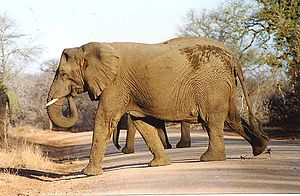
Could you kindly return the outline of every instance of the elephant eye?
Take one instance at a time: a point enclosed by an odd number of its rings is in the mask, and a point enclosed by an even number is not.
[[[69,78],[68,77],[67,73],[61,73],[61,76],[65,79]]]

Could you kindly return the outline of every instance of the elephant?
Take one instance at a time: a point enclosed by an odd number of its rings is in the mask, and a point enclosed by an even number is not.
[[[115,146],[119,149],[122,147],[119,144],[119,137],[121,129],[126,129],[127,131],[126,142],[125,146],[122,150],[123,153],[127,154],[134,153],[134,139],[136,131],[132,120],[129,114],[126,114],[121,117],[121,119],[117,125],[117,129],[113,132],[113,141]],[[176,147],[179,148],[191,147],[190,128],[190,124],[183,122],[181,122],[181,137],[180,141],[176,144]],[[169,141],[168,138],[166,130],[165,124],[162,120],[161,125],[161,129],[158,129],[158,133],[161,141],[165,149],[169,149],[173,147],[172,146]]]
[[[258,119],[254,115],[241,68],[230,49],[217,41],[205,38],[189,37],[180,37],[156,44],[152,44],[121,42],[91,42],[78,47],[64,49],[61,56],[59,65],[48,93],[47,111],[50,118],[57,126],[69,127],[74,125],[79,117],[73,97],[87,91],[90,99],[98,101],[98,106],[96,114],[91,148],[88,165],[81,171],[87,175],[99,175],[103,173],[102,166],[105,151],[112,133],[120,119],[125,113],[129,113],[132,117],[133,122],[147,144],[147,145],[154,158],[147,164],[151,166],[162,166],[171,164],[171,160],[167,157],[157,132],[158,126],[157,121],[184,122],[193,124],[200,123],[204,126],[208,133],[209,138],[208,149],[200,156],[200,161],[222,161],[226,160],[223,132],[224,125],[234,130],[250,143],[255,156],[263,153],[267,146],[269,138],[263,131]],[[239,79],[248,108],[249,123],[241,117],[237,108],[237,83]],[[70,109],[70,115],[64,117],[60,109],[67,99]]]

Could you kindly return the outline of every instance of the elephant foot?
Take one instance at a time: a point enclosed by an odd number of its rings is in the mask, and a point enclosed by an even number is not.
[[[89,164],[82,170],[82,173],[88,176],[90,176],[101,175],[103,172],[101,167],[91,166],[93,165]]]
[[[176,148],[184,148],[191,147],[191,141],[185,141],[181,140],[176,144]]]
[[[216,152],[209,149],[201,156],[200,161],[206,162],[209,161],[222,161],[226,160],[226,157],[225,152]]]
[[[269,143],[270,138],[266,136],[263,136],[260,141],[261,146],[260,144],[259,146],[257,145],[252,145],[253,153],[254,157],[255,156],[259,155],[264,152],[267,147],[268,141]]]
[[[155,158],[151,161],[150,161],[148,165],[151,167],[155,167],[160,166],[170,165],[171,163],[171,161],[168,157],[164,156],[166,157]]]
[[[172,149],[172,145],[168,143],[165,147],[164,145],[164,149]]]
[[[123,153],[125,154],[129,154],[134,153],[134,149],[132,148],[124,147],[122,150]]]

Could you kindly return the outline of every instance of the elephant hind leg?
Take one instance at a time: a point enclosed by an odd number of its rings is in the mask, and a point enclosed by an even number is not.
[[[201,156],[200,161],[222,161],[226,159],[225,150],[224,140],[223,135],[224,121],[222,117],[223,116],[217,115],[216,116],[212,116],[210,117],[208,122],[203,126],[205,126],[209,136],[209,145],[207,151]]]
[[[148,165],[152,167],[155,166],[162,166],[171,164],[171,162],[170,160],[165,154],[163,145],[158,135],[156,128],[152,125],[147,122],[143,121],[145,120],[134,120],[134,124],[138,130],[141,134],[147,145],[152,154],[153,154],[154,158],[150,161]]]
[[[236,106],[236,102],[231,102],[230,112],[226,121],[226,125],[233,130],[243,137],[243,138],[251,144],[253,151],[253,155],[256,156],[262,153],[266,149],[269,139],[267,135],[266,135],[261,131],[256,129],[250,125],[243,119],[240,116]]]
[[[155,126],[157,129],[158,134],[163,145],[165,149],[171,149],[172,147],[172,146],[169,141],[167,134],[165,123],[165,122],[160,120],[156,120]]]
[[[190,130],[190,124],[185,122],[181,122],[181,137],[180,141],[176,144],[176,148],[182,148],[191,147],[191,143]]]
[[[128,113],[127,120],[127,129],[126,144],[124,148],[122,150],[123,153],[126,154],[134,153],[134,143],[136,130],[135,129],[131,116]]]

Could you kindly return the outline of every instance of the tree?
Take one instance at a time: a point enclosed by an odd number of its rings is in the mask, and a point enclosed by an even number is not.
[[[42,72],[50,74],[52,76],[54,76],[58,67],[59,63],[58,59],[54,58],[50,59],[49,59],[44,62],[40,67],[40,69]]]
[[[268,111],[267,102],[276,87],[277,77],[273,76],[276,72],[266,64],[265,60],[268,54],[266,46],[269,44],[270,38],[268,32],[264,31],[258,26],[253,27],[253,21],[258,11],[258,4],[255,2],[243,2],[239,0],[234,0],[221,5],[217,9],[209,10],[203,10],[198,13],[197,11],[192,9],[187,12],[182,25],[178,28],[178,34],[185,36],[192,36],[207,37],[215,39],[223,43],[232,49],[235,54],[236,58],[242,66],[245,73],[252,97],[254,110],[257,116],[264,121],[268,121]],[[244,107],[243,96],[240,92],[239,95],[241,100],[240,103],[241,112],[246,114],[247,107]]]
[[[24,34],[18,32],[17,24],[14,20],[9,18],[6,14],[0,15],[0,85],[4,87],[5,91],[8,95],[11,104],[12,116],[16,116],[20,113],[13,113],[17,111],[19,112],[21,108],[15,107],[20,105],[21,98],[20,94],[17,94],[19,86],[15,85],[17,78],[24,67],[34,61],[34,60],[42,51],[41,47],[32,44],[33,40],[28,35]],[[24,92],[27,92],[25,87],[23,88]],[[18,88],[11,88],[16,87]],[[23,83],[24,86],[24,80]]]
[[[300,2],[297,0],[277,0],[273,1],[261,0],[257,0],[261,7],[260,11],[257,14],[255,21],[256,25],[260,25],[264,31],[268,32],[272,38],[272,43],[269,47],[273,48],[273,53],[268,56],[268,62],[271,66],[278,67],[283,67],[287,69],[287,73],[291,80],[294,86],[294,90],[299,92],[300,78]]]
[[[299,0],[256,0],[249,1],[241,0],[234,0],[221,5],[217,9],[208,11],[204,10],[199,14],[194,10],[190,10],[185,17],[184,23],[179,29],[179,35],[189,35],[214,38],[224,43],[235,51],[236,55],[243,67],[246,74],[247,81],[250,85],[250,91],[254,101],[254,108],[258,111],[257,115],[267,120],[287,122],[287,118],[290,123],[299,124],[300,118],[300,68],[299,64],[300,60],[300,4]],[[243,105],[241,101],[241,109]]]
[[[46,75],[42,73],[33,75],[31,74],[22,73],[15,77],[12,87],[14,89],[15,99],[13,110],[13,119],[17,125],[22,125],[27,124],[42,128],[49,128],[49,123],[48,116],[46,112],[45,106],[47,95],[48,90],[51,83],[51,79]]]
[[[299,126],[300,116],[300,0],[255,0],[260,4],[260,8],[257,14],[253,20],[253,26],[257,28],[258,26],[264,31],[268,33],[272,39],[269,45],[272,52],[269,53],[267,60],[270,66],[282,68],[285,70],[290,82],[281,93],[281,97],[273,97],[270,105],[273,118],[275,115],[274,121],[281,121],[284,123],[288,121],[298,126]],[[281,88],[284,88],[283,84]]]
[[[16,22],[8,17],[4,14],[0,16],[0,83],[6,85],[11,82],[12,78],[16,76],[28,63],[33,62],[36,57],[41,53],[42,49],[36,45],[32,45],[32,40],[28,35],[24,34],[18,33]]]

